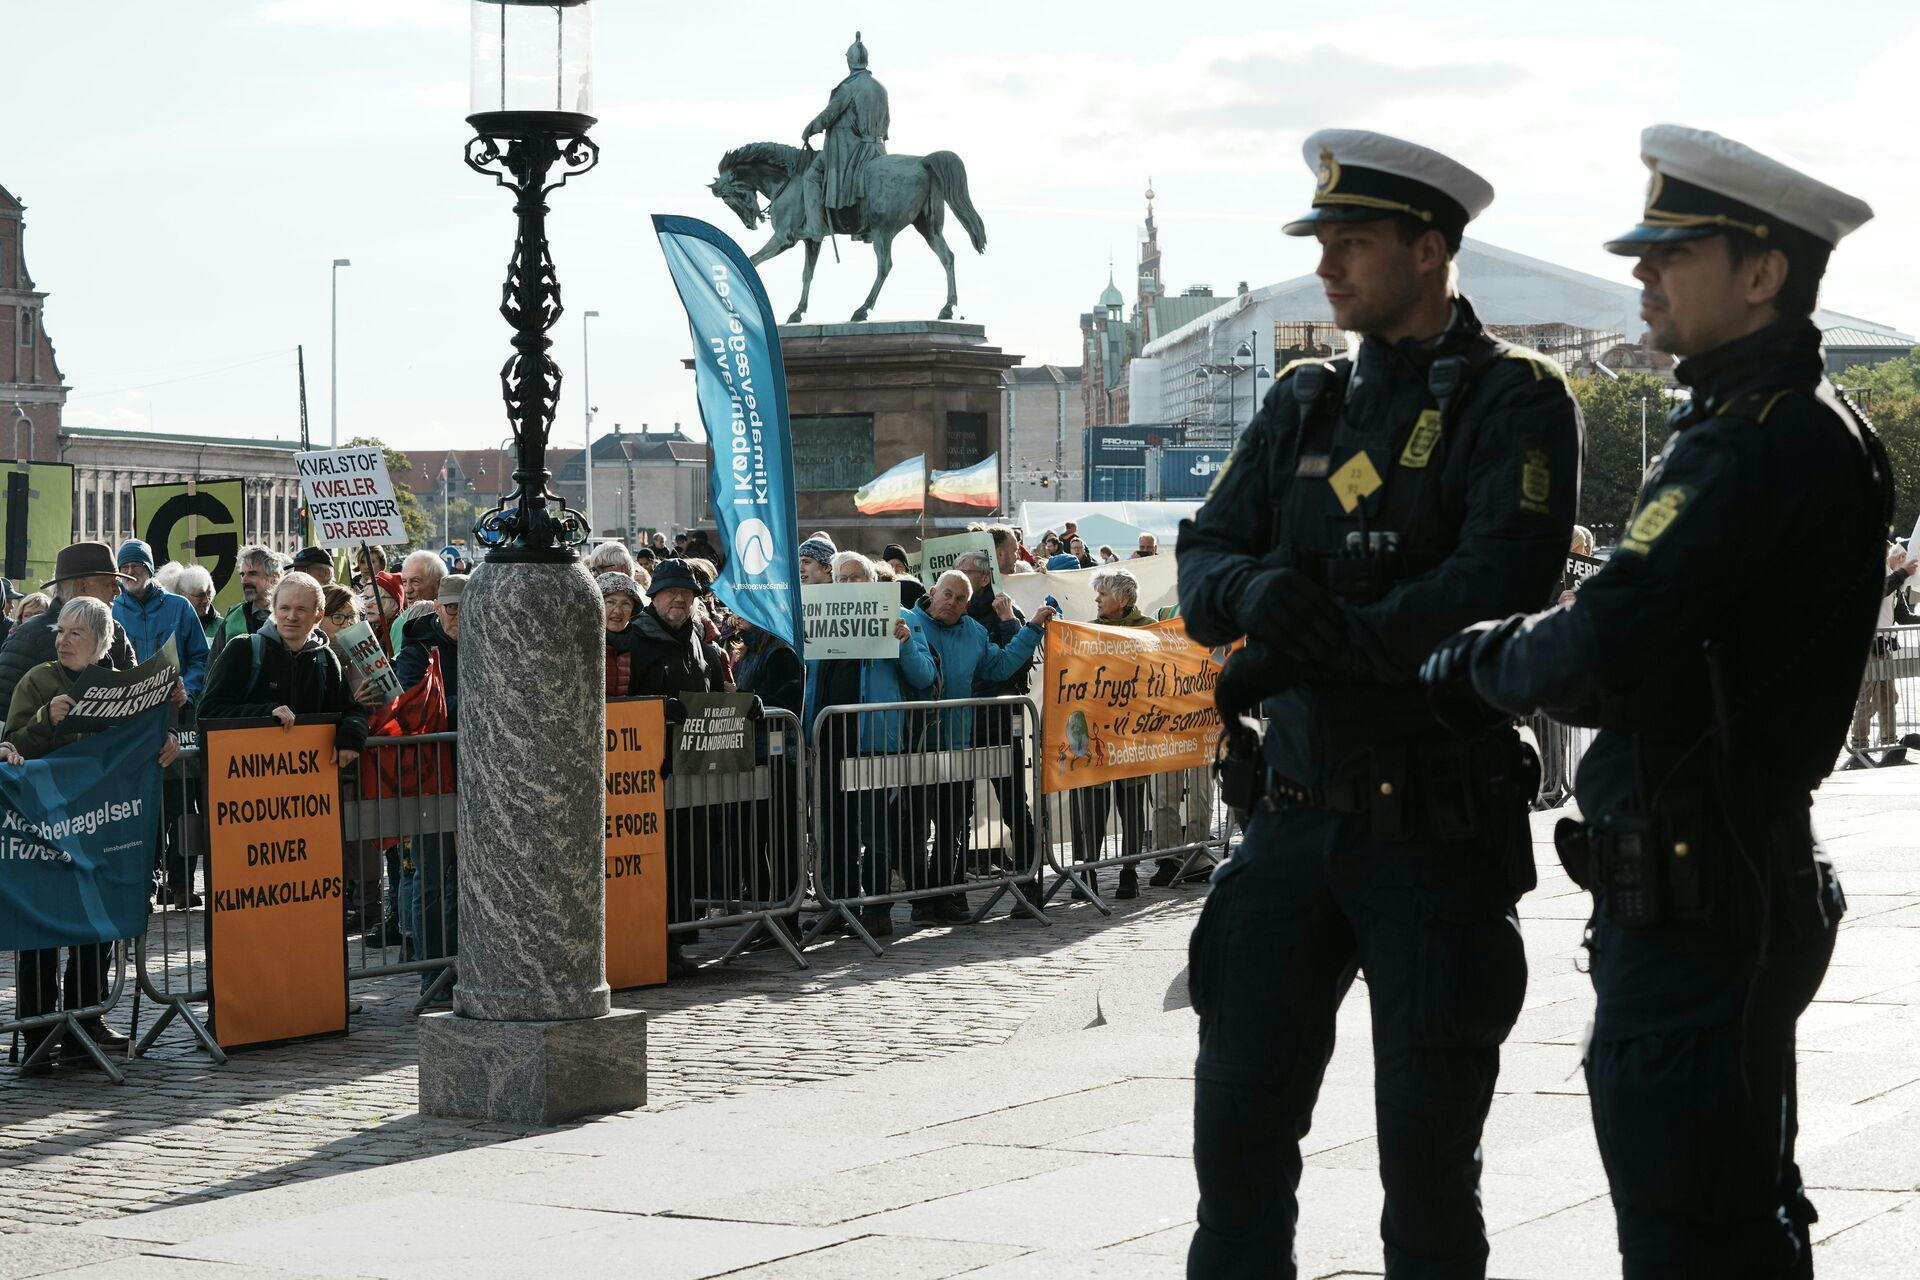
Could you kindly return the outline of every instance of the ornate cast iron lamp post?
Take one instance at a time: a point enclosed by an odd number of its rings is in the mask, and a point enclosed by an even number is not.
[[[645,1015],[611,1008],[605,971],[604,690],[604,611],[598,591],[573,549],[588,535],[585,521],[550,492],[545,453],[561,386],[548,335],[561,313],[560,293],[545,234],[546,195],[598,161],[590,128],[589,0],[472,0],[474,113],[466,163],[515,192],[518,234],[500,311],[516,332],[500,379],[515,442],[514,490],[474,531],[488,553],[463,595],[458,821],[459,945],[452,1011],[423,1018],[419,1031],[421,1112],[541,1124],[638,1106],[645,1100]]]
[[[587,135],[592,125],[591,0],[473,0],[472,98],[469,119],[477,134],[466,146],[466,164],[514,193],[518,231],[499,310],[514,331],[514,353],[501,369],[501,388],[517,449],[514,492],[479,520],[474,534],[492,561],[566,561],[590,532],[586,520],[550,490],[546,454],[562,381],[548,334],[563,313],[561,291],[546,234],[547,195],[598,164],[599,148]]]

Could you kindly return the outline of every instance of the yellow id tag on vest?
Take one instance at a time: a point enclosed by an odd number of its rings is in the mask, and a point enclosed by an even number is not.
[[[1352,513],[1361,501],[1382,487],[1382,479],[1366,451],[1363,450],[1330,475],[1329,481],[1345,512]]]
[[[1399,458],[1399,466],[1404,468],[1421,469],[1427,467],[1440,440],[1442,425],[1441,412],[1436,409],[1428,409],[1420,414]]]

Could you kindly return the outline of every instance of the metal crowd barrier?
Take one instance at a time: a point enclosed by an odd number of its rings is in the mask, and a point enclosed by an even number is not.
[[[204,761],[196,732],[182,732],[182,748],[176,761],[163,773],[163,826],[155,873],[155,905],[149,915],[146,933],[135,941],[134,1057],[146,1053],[172,1022],[178,1021],[217,1064],[227,1059],[195,1008],[209,1003],[210,983],[204,902],[208,840],[204,809]],[[154,1005],[159,1015],[144,1035],[138,1033],[139,1000],[142,995]]]
[[[351,773],[342,777],[345,880],[349,892],[347,979],[356,981],[405,973],[420,973],[422,987],[415,1012],[448,1000],[457,974],[458,936],[457,765],[455,732],[369,739]]]
[[[1871,767],[1876,763],[1867,753],[1889,751],[1906,746],[1904,739],[1920,730],[1920,627],[1904,626],[1877,630],[1867,659],[1845,747],[1858,766]]]
[[[824,707],[814,718],[811,829],[814,843],[813,898],[821,909],[803,943],[834,929],[850,933],[876,955],[883,953],[873,931],[890,932],[894,904],[915,903],[915,917],[949,923],[977,923],[1008,895],[1014,912],[1049,924],[1040,903],[1041,853],[1032,797],[1038,793],[1037,759],[1029,746],[1038,727],[1038,711],[1030,698],[1014,696]],[[990,890],[977,906],[967,894]]]
[[[703,930],[742,927],[720,962],[729,962],[745,951],[778,946],[802,970],[810,967],[791,921],[799,913],[807,884],[802,804],[806,754],[797,715],[778,708],[767,708],[755,727],[755,762],[751,771],[695,774],[669,772],[665,786],[670,939],[692,940]]]
[[[75,1045],[116,1084],[124,1083],[124,1072],[91,1036],[84,1024],[97,1021],[116,1008],[127,988],[127,945],[125,941],[4,954],[0,964],[0,991],[10,987],[15,1017],[0,1021],[0,1034],[9,1034],[8,1062],[18,1062],[21,1072],[49,1060],[62,1046]],[[31,1015],[18,1014],[23,981],[31,981],[50,966],[51,1005],[58,1005],[65,998],[64,987],[99,986],[105,979],[97,959],[104,952],[110,953],[114,976],[101,997],[74,1008],[53,1008]],[[39,1044],[21,1056],[21,1038],[41,1029],[47,1030]]]
[[[1226,806],[1220,803],[1211,767],[1198,766],[1135,778],[1123,779],[1044,796],[1043,806],[1046,858],[1053,876],[1042,898],[1044,905],[1064,888],[1070,888],[1073,899],[1089,901],[1105,915],[1112,910],[1100,887],[1099,870],[1111,867],[1120,868],[1119,884],[1137,880],[1140,862],[1156,860],[1163,880],[1176,884],[1205,873],[1202,864],[1224,856],[1232,824]]]

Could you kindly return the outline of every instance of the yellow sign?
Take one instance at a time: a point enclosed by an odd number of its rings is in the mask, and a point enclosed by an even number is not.
[[[1054,621],[1047,627],[1045,643],[1045,690],[1042,721],[1043,791],[1057,792],[1111,781],[1202,766],[1210,763],[1221,725],[1213,694],[1220,668],[1212,652],[1187,638],[1183,621],[1177,618],[1138,628]]]
[[[237,555],[246,540],[244,482],[237,479],[134,486],[135,522],[140,537],[150,545],[159,564],[172,560],[185,564],[199,564],[208,569],[216,589],[215,608],[223,614],[243,598]]]
[[[1350,514],[1358,507],[1359,503],[1381,487],[1382,479],[1366,451],[1362,450],[1345,464],[1331,474],[1329,481],[1344,510]]]
[[[203,723],[206,761],[209,902],[208,921],[213,1027],[217,1043],[227,1048],[346,1030],[347,1017],[343,883],[344,861],[339,772],[334,763],[334,723],[224,729]]]
[[[1652,545],[1672,527],[1692,496],[1691,489],[1677,485],[1668,485],[1654,491],[1634,518],[1619,546],[1619,551],[1642,555],[1649,553]]]
[[[74,466],[56,463],[0,464],[0,577],[14,577],[31,592],[53,576],[57,552],[74,540]],[[17,492],[23,497],[17,513],[10,505],[12,492]],[[11,574],[6,571],[9,565],[21,571]]]
[[[1442,427],[1442,415],[1438,409],[1428,409],[1420,414],[1399,459],[1399,465],[1404,468],[1421,469],[1427,467],[1440,440]]]
[[[664,702],[659,699],[615,699],[606,705],[605,799],[606,971],[609,986],[616,991],[666,982],[667,903],[664,780],[660,772],[666,753]]]

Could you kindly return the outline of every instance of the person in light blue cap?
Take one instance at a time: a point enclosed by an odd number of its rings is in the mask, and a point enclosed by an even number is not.
[[[113,615],[127,633],[138,660],[144,662],[162,651],[169,639],[174,640],[174,652],[188,698],[197,699],[205,682],[209,653],[206,634],[189,600],[166,590],[153,578],[158,568],[148,543],[132,538],[121,545],[115,561],[125,577],[112,606]]]

